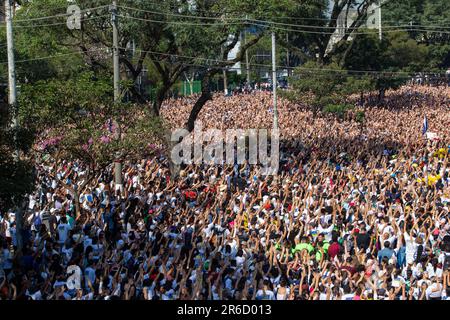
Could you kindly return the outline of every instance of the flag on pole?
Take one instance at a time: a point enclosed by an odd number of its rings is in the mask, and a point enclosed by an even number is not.
[[[243,220],[244,224],[244,228],[247,232],[249,230],[248,219],[248,213],[246,212],[244,212],[244,216]]]
[[[424,116],[423,125],[422,132],[423,136],[427,131],[428,129],[428,123],[427,118],[428,117]]]

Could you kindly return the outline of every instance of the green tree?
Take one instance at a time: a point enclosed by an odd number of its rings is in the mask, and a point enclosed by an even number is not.
[[[450,67],[450,35],[448,32],[448,22],[450,18],[450,2],[446,0],[407,0],[399,2],[391,2],[386,5],[386,9],[383,12],[383,25],[395,24],[404,25],[409,27],[408,35],[419,43],[427,46],[429,50],[428,64],[427,65],[428,69],[438,71]]]
[[[30,160],[27,156],[33,142],[34,134],[31,130],[24,128],[19,129],[16,142],[14,142],[14,131],[10,128],[9,117],[3,108],[0,120],[0,207],[5,210],[22,206],[22,197],[33,189],[34,176],[32,170],[32,165]],[[17,163],[14,159],[13,154],[18,149],[20,153],[19,161]]]
[[[336,63],[332,63],[328,65],[322,65],[314,61],[310,61],[302,66],[295,69],[291,82],[293,91],[285,93],[290,100],[305,102],[312,107],[315,112],[323,110],[328,113],[334,113],[341,117],[351,108],[349,101],[349,96],[356,93],[366,92],[373,89],[374,84],[370,78],[351,75]]]
[[[58,177],[55,171],[50,170],[48,174],[56,179],[74,194],[76,214],[80,215],[79,196],[86,186],[117,158],[128,159],[137,159],[155,152],[151,145],[160,141],[158,134],[162,125],[158,119],[148,115],[149,111],[134,104],[119,104],[113,103],[111,95],[112,90],[109,79],[96,79],[91,72],[81,73],[78,77],[64,81],[58,80],[47,80],[28,85],[24,85],[20,96],[21,114],[22,121],[37,131],[39,138],[34,148],[37,155],[37,160],[45,164],[50,159],[53,170],[63,161],[77,161],[87,166],[87,171],[83,179],[75,180],[73,184],[67,184],[66,177]]]
[[[199,65],[202,82],[202,92],[186,122],[190,129],[203,106],[211,97],[209,90],[209,79],[223,68],[241,60],[246,49],[257,42],[258,38],[247,43],[234,61],[225,61],[229,52],[233,49],[246,21],[235,22],[227,18],[244,10],[256,12],[269,8],[268,2],[254,6],[256,1],[201,1],[181,2],[177,0],[149,2],[140,2],[122,0],[118,7],[119,31],[119,53],[123,93],[132,97],[132,101],[140,103],[148,117],[147,122],[152,123],[152,117],[159,116],[160,108],[169,91],[183,73],[194,66]],[[80,0],[75,2],[84,10],[81,30],[69,30],[66,26],[66,16],[67,3],[63,0],[44,0],[40,1],[27,1],[17,12],[15,19],[18,64],[24,67],[18,70],[19,80],[24,95],[22,102],[28,117],[27,121],[44,119],[45,126],[57,131],[61,124],[77,118],[76,126],[81,125],[84,130],[95,128],[100,124],[86,123],[87,119],[79,119],[77,104],[82,100],[92,109],[110,104],[105,90],[113,90],[102,85],[100,81],[90,82],[86,89],[90,95],[80,89],[84,86],[77,74],[92,71],[96,77],[112,82],[112,65],[111,61],[112,35],[111,14],[105,1]],[[146,66],[158,76],[152,81],[157,93],[154,102],[149,106],[137,89],[136,82]],[[73,149],[64,156],[82,156],[86,154]],[[112,112],[118,110],[97,110],[93,113]],[[66,106],[60,110],[54,110],[53,106]],[[51,19],[45,18],[56,14],[61,15]],[[24,28],[26,33],[16,31]],[[36,59],[36,56],[50,58]],[[78,139],[71,137],[72,143]]]
[[[336,52],[339,52],[344,45],[352,38],[354,33],[365,27],[368,15],[368,9],[373,5],[378,3],[378,0],[341,0],[337,1],[325,0],[302,1],[300,6],[292,3],[284,8],[284,14],[288,17],[293,17],[275,21],[286,25],[276,25],[281,34],[280,39],[280,43],[298,57],[301,62],[305,62],[308,60],[315,60],[322,64],[327,64],[331,62]],[[382,6],[395,1],[388,0],[383,2]],[[345,22],[343,26],[339,25],[340,18]],[[289,41],[285,41],[287,32],[289,36]],[[341,36],[337,36],[336,31],[341,32]]]
[[[426,45],[417,43],[415,40],[410,38],[406,32],[393,32],[386,35],[381,42],[375,32],[367,32],[366,34],[358,35],[351,44],[347,44],[340,53],[344,57],[337,59],[341,59],[343,67],[348,70],[354,70],[367,71],[366,73],[362,72],[360,74],[371,78],[380,94],[380,98],[383,98],[384,93],[387,89],[396,88],[403,84],[410,78],[409,74],[422,70],[426,68],[429,51]]]
[[[33,190],[35,177],[32,163],[30,155],[30,150],[34,140],[34,132],[25,127],[20,124],[16,130],[11,127],[11,119],[8,106],[2,103],[0,106],[0,199],[0,211],[4,212],[10,209],[14,211],[16,215],[17,245],[17,250],[20,254],[22,248],[23,222],[23,213],[26,207],[25,195]],[[17,151],[18,158],[15,157]]]

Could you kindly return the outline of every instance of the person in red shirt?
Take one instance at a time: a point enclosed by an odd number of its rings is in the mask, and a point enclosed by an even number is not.
[[[333,233],[332,238],[332,243],[329,247],[328,249],[328,253],[330,260],[333,260],[336,255],[338,255],[341,249],[341,246],[338,241],[338,235],[335,233]]]
[[[348,270],[352,276],[356,273],[356,269],[352,264],[352,257],[347,257],[345,262],[344,263],[341,267],[340,269]]]

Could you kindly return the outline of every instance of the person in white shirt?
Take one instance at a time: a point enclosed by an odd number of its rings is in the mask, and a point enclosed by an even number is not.
[[[442,290],[443,292],[442,278],[434,278],[435,280],[427,289],[427,294],[428,300],[441,300]]]
[[[285,285],[287,284],[285,279],[282,279],[277,287],[275,291],[276,300],[287,300],[290,294],[290,288]]]
[[[415,259],[415,253],[416,255],[418,245],[417,244],[414,237],[406,232],[404,232],[404,238],[406,245],[406,264],[413,263]]]
[[[67,223],[67,219],[64,215],[62,218],[61,216],[60,222],[57,228],[59,239],[58,238],[58,243],[63,244],[65,243],[68,237],[69,232],[71,229],[70,225]]]
[[[330,242],[332,238],[332,232],[334,227],[334,223],[329,226],[325,225],[327,224],[325,222],[324,224],[320,223],[317,229],[318,230],[318,234],[323,234],[325,238],[326,241]]]
[[[270,290],[268,286],[269,286],[270,281],[268,280],[264,280],[261,288],[256,292],[256,296],[255,299],[258,300],[275,300],[275,296],[272,290]]]

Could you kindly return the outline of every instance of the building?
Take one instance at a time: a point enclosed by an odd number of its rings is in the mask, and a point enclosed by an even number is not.
[[[241,41],[239,40],[236,44],[234,48],[228,53],[228,60],[232,60],[236,58],[237,55],[240,50],[241,46]],[[234,66],[229,67],[229,71],[235,72],[239,75],[243,74],[242,73],[241,64],[241,62],[239,62],[233,65]]]
[[[379,23],[380,17],[379,10],[381,10],[379,6],[380,5],[373,3],[375,4],[370,5],[370,6],[367,11],[367,16],[368,14],[366,25],[368,29],[375,29],[379,27]]]
[[[331,37],[327,48],[326,53],[330,52],[335,45],[345,36],[346,31],[357,18],[358,14],[356,9],[351,8],[347,11],[346,9],[342,10],[341,14],[338,16],[336,29]],[[375,29],[379,27],[381,17],[380,12],[381,9],[379,4],[374,3],[369,6],[367,10],[367,19],[365,27],[369,29]],[[350,36],[348,40],[351,41],[352,37]]]

